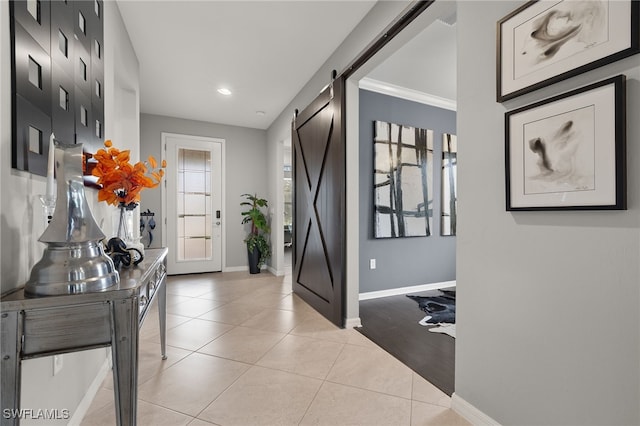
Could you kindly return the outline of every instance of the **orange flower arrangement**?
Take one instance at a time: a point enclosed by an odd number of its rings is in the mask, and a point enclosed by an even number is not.
[[[163,176],[167,161],[163,160],[160,169],[153,155],[148,157],[148,161],[151,171],[147,167],[147,162],[138,162],[133,165],[129,162],[130,158],[130,150],[121,151],[112,146],[111,140],[106,140],[104,144],[106,149],[99,149],[93,157],[98,162],[92,171],[92,175],[98,177],[97,184],[102,186],[98,194],[98,201],[105,201],[109,204],[123,206],[129,209],[134,208],[140,201],[140,193],[143,189],[157,187]]]

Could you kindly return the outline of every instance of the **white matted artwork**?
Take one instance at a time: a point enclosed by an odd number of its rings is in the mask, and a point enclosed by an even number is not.
[[[510,112],[505,115],[505,134],[507,210],[606,209],[625,209],[625,76],[620,75]]]
[[[424,236],[431,236],[433,207],[433,131],[429,130],[380,121],[374,121],[374,220],[373,233],[375,238],[390,238]]]
[[[497,73],[497,100],[501,102],[548,85],[640,52],[640,32],[638,24],[640,17],[640,2],[628,0],[545,0],[528,2],[499,21],[497,25],[498,50]]]

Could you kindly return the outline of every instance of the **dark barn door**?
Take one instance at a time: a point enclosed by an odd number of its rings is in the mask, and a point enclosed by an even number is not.
[[[293,291],[299,296],[336,325],[342,327],[344,316],[345,270],[345,136],[343,115],[344,107],[344,81],[340,76],[303,111],[297,115],[292,124],[294,197],[294,252]]]

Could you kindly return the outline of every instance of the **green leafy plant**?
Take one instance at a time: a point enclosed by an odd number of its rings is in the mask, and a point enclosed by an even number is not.
[[[257,195],[245,194],[241,195],[247,199],[239,205],[248,207],[248,210],[242,212],[242,224],[250,223],[251,227],[251,231],[244,241],[247,245],[248,251],[252,252],[256,246],[260,253],[258,268],[262,266],[270,255],[271,251],[266,239],[265,235],[270,232],[270,228],[268,224],[267,219],[261,208],[267,208],[268,204],[267,200],[257,197]]]

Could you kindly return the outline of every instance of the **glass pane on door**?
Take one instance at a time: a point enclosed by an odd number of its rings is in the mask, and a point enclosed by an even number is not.
[[[211,259],[212,255],[211,202],[211,152],[190,149],[178,148],[178,154],[177,217],[177,261],[186,261],[206,259]]]

